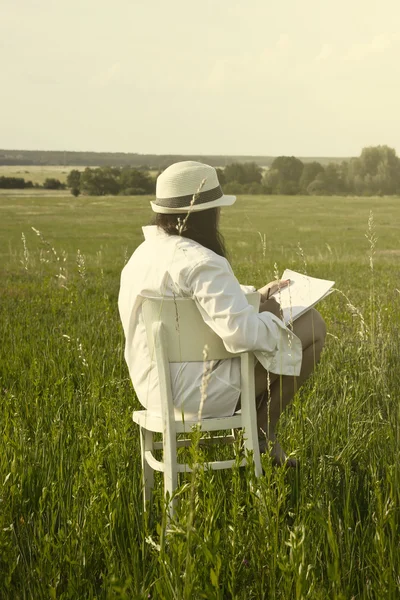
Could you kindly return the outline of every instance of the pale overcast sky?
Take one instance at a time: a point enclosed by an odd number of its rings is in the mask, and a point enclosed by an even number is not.
[[[255,154],[264,155],[293,154],[299,156],[357,156],[364,145],[388,144],[400,152],[400,0],[387,0],[75,0],[0,0],[0,68],[2,83],[0,98],[0,148],[117,151],[145,153]]]

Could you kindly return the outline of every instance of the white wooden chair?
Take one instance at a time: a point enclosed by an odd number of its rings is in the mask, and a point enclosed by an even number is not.
[[[157,367],[162,401],[162,414],[155,415],[145,410],[133,411],[133,419],[140,427],[141,461],[143,474],[145,510],[150,499],[154,481],[154,470],[164,472],[164,493],[172,496],[178,485],[178,472],[191,472],[189,465],[178,462],[177,448],[190,445],[191,439],[177,439],[177,434],[188,433],[198,424],[203,432],[214,432],[226,430],[232,430],[230,435],[213,437],[213,442],[225,444],[234,442],[234,429],[244,429],[244,448],[252,452],[256,476],[262,473],[257,431],[254,378],[254,355],[250,352],[241,354],[241,410],[230,417],[212,418],[196,420],[182,420],[182,416],[176,417],[171,388],[169,363],[180,362],[204,361],[204,348],[207,347],[207,360],[218,360],[239,356],[229,353],[225,348],[222,341],[203,320],[194,300],[178,298],[146,298],[143,302],[143,312],[150,354],[154,357]],[[232,468],[236,460],[220,460],[205,463],[206,467],[216,470]],[[247,294],[248,300],[258,312],[259,300],[259,293]],[[154,450],[163,450],[163,461],[155,459]],[[154,433],[162,433],[162,441],[154,441]],[[172,500],[169,510],[170,515],[174,514],[174,500]],[[248,463],[244,456],[240,466]],[[200,442],[208,443],[202,437]]]

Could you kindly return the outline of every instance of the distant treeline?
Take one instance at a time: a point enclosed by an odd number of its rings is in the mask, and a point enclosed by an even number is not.
[[[22,189],[37,188],[50,189],[55,190],[66,189],[66,184],[62,183],[62,182],[55,178],[46,178],[42,186],[36,182],[34,185],[32,181],[27,181],[23,178],[19,177],[0,176],[0,188],[5,189]]]
[[[255,161],[245,162],[232,162],[223,168],[217,167],[218,178],[226,194],[266,194],[293,195],[297,194],[320,195],[400,195],[400,159],[393,148],[387,146],[365,147],[359,156],[339,163],[331,162],[325,165],[318,161],[305,162],[293,156],[280,156],[274,159],[268,169],[262,169]],[[127,166],[123,167],[106,166],[95,168],[88,167],[84,170],[72,169],[68,175],[66,184],[54,178],[47,178],[42,187],[19,177],[0,177],[0,188],[17,189],[33,187],[56,190],[70,188],[72,195],[131,195],[154,194],[156,185],[156,178],[144,167]]]
[[[393,148],[386,146],[371,146],[363,149],[360,156],[340,163],[329,163],[325,167],[316,161],[305,164],[300,160],[292,156],[280,156],[274,160],[269,170],[262,176],[261,183],[265,193],[272,194],[307,194],[321,196],[335,194],[354,194],[358,196],[366,196],[400,194],[400,159]]]
[[[263,193],[282,194],[336,195],[344,194],[372,196],[373,195],[395,195],[400,194],[400,159],[393,148],[385,146],[367,147],[363,149],[360,156],[340,163],[329,163],[325,167],[316,161],[305,164],[300,160],[294,157],[281,156],[275,159],[270,168],[264,175],[260,176],[259,184],[263,189]]]
[[[76,196],[83,194],[96,196],[109,195],[136,195],[153,194],[155,190],[155,178],[150,176],[149,172],[129,167],[120,168],[116,167],[102,167],[94,169],[88,167],[83,172],[75,169],[70,172],[67,177],[67,186],[71,189],[71,193]]]
[[[0,165],[4,165],[73,166],[85,166],[92,167],[109,166],[122,167],[126,166],[161,171],[177,161],[196,160],[217,167],[223,167],[234,162],[246,163],[253,162],[262,167],[270,167],[275,157],[267,156],[238,156],[216,155],[164,155],[131,153],[91,152],[51,151],[0,150]],[[323,164],[330,162],[340,162],[344,158],[318,158],[317,160]],[[314,158],[302,158],[303,162],[312,162]]]
[[[383,195],[400,194],[400,160],[397,156],[395,150],[386,146],[363,148],[360,157],[339,163],[330,163],[324,166],[318,161],[304,164],[301,160],[295,157],[284,156],[276,157],[267,171],[260,168],[255,162],[243,163],[236,162],[228,165],[223,169],[217,168],[218,177],[225,193],[230,194],[282,194],[293,195],[297,194],[320,195],[346,194],[355,195]],[[76,196],[82,193],[89,195],[137,195],[154,193],[156,180],[146,171],[133,168],[102,167],[95,169],[87,168],[82,172],[73,169],[67,177],[67,185]]]
[[[32,181],[27,181],[23,178],[17,177],[12,177],[0,176],[0,188],[5,189],[17,189],[34,188]]]

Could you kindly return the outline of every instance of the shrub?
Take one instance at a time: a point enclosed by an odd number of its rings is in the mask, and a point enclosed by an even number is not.
[[[0,179],[0,188],[5,189],[18,189],[33,188],[33,182],[31,181],[26,182],[24,178],[11,177],[1,176]]]
[[[61,190],[66,188],[66,185],[59,180],[55,178],[46,178],[43,184],[43,188],[53,190]]]
[[[146,195],[147,193],[145,189],[141,188],[129,187],[130,188],[123,189],[120,193],[119,195],[127,196],[142,195]]]

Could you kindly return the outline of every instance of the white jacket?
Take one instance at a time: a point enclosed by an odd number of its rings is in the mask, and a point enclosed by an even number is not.
[[[141,404],[152,412],[160,412],[161,402],[155,363],[151,361],[142,314],[141,297],[190,297],[194,298],[205,321],[222,339],[227,350],[234,353],[252,350],[265,369],[277,374],[299,375],[302,358],[301,342],[279,319],[269,312],[257,313],[246,299],[245,291],[254,291],[253,287],[240,286],[227,260],[196,242],[184,237],[166,234],[163,230],[155,226],[143,227],[145,240],[135,251],[122,271],[118,306],[126,339],[125,357],[134,388]],[[228,416],[234,413],[240,391],[240,358],[221,360],[214,365],[207,386],[207,396],[202,409],[202,417]],[[199,409],[201,384],[204,368],[203,362],[170,364],[174,402],[179,412],[184,411],[186,418],[196,417]]]

